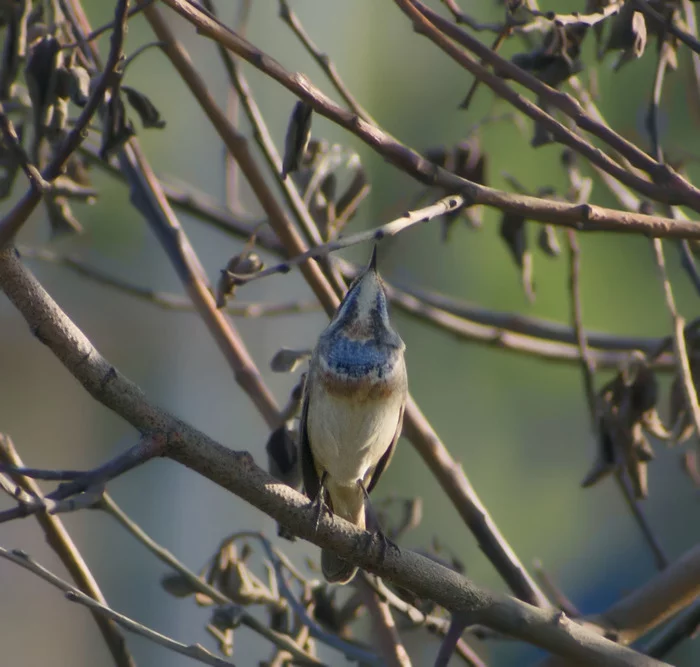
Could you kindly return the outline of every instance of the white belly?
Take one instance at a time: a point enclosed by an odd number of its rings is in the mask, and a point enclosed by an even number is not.
[[[314,458],[318,468],[327,472],[336,484],[349,486],[364,478],[369,469],[375,467],[390,445],[396,432],[404,393],[399,391],[387,398],[356,403],[345,397],[312,390],[310,397],[307,420],[307,431]]]

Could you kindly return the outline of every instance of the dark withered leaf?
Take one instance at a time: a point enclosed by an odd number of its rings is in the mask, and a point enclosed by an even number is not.
[[[256,273],[260,271],[264,268],[264,263],[258,254],[254,251],[246,251],[232,257],[227,264],[226,269],[233,274],[244,275],[248,275]]]
[[[227,605],[218,606],[212,611],[212,615],[210,621],[211,625],[222,631],[235,629],[240,625],[246,613],[242,605],[228,603]]]
[[[526,70],[531,72],[545,83],[556,88],[584,68],[580,60],[581,45],[587,32],[587,27],[582,24],[570,24],[566,26],[556,25],[543,36],[542,43],[536,48],[529,52],[515,54],[511,59],[513,63]]]
[[[655,373],[651,369],[643,356],[639,354],[630,364],[628,372],[631,376],[626,383],[629,385],[632,421],[636,422],[640,420],[643,414],[650,410],[654,409],[658,400],[658,385]]]
[[[22,3],[10,3],[5,9],[7,22],[2,53],[2,60],[0,64],[0,99],[5,100],[9,98],[11,85],[16,81],[21,61],[26,49],[26,35],[21,25],[23,20]],[[25,10],[29,3],[24,3]]]
[[[522,285],[529,300],[534,300],[534,289],[532,271],[532,257],[527,248],[526,221],[522,215],[505,212],[502,217],[500,228],[500,234],[507,246],[516,264],[520,270]]]
[[[103,120],[103,125],[102,140],[99,155],[102,160],[107,161],[112,154],[120,149],[126,141],[136,134],[131,121],[127,118],[125,106],[122,100],[118,89],[112,89],[108,102],[106,104],[106,109]]]
[[[292,630],[292,626],[288,607],[278,608],[271,606],[269,608],[269,627],[278,633],[291,634]]]
[[[130,105],[138,114],[142,122],[144,128],[154,128],[161,129],[165,127],[166,123],[162,118],[156,107],[146,95],[128,86],[122,86],[121,89],[125,94]]]
[[[287,348],[282,348],[275,354],[270,363],[271,370],[278,373],[286,373],[293,372],[300,364],[311,356],[311,350],[306,349],[298,350]]]
[[[82,226],[73,213],[66,197],[62,196],[45,198],[45,204],[47,209],[52,238],[54,238],[68,234],[80,234],[84,231]]]
[[[597,457],[591,469],[584,478],[581,484],[582,488],[587,488],[591,487],[606,477],[616,469],[617,465],[617,459],[613,437],[606,423],[607,422],[602,416],[598,421],[597,448]]]
[[[286,423],[271,432],[266,447],[268,458],[268,471],[276,478],[293,488],[301,488],[301,478],[297,446]]]
[[[339,633],[343,630],[339,616],[336,595],[337,589],[326,586],[319,586],[312,591],[314,601],[313,616],[323,627],[335,634]]]
[[[285,141],[285,151],[281,175],[283,179],[289,174],[299,169],[305,154],[311,135],[311,128],[313,111],[312,107],[303,101],[299,100],[295,105],[289,120],[287,130]]]
[[[4,144],[0,141],[0,200],[8,197],[10,194],[19,169],[19,164],[13,152],[6,148]],[[24,126],[21,122],[15,125],[16,134],[21,145],[24,135]]]
[[[53,91],[56,97],[63,99],[69,99],[71,92],[71,75],[68,68],[59,65],[54,72],[54,89]]]
[[[458,143],[451,148],[441,147],[428,148],[423,154],[425,158],[437,165],[463,178],[475,183],[483,185],[487,185],[487,156],[482,150],[478,137],[474,137]],[[444,215],[442,219],[442,235],[443,241],[447,241],[454,223],[461,216],[474,228],[480,228],[482,223],[481,206],[463,207]]]
[[[258,254],[253,251],[245,251],[232,257],[228,262],[225,269],[220,272],[220,277],[217,283],[216,296],[216,305],[219,309],[224,307],[228,299],[234,297],[235,289],[239,283],[236,278],[236,276],[250,275],[258,272],[264,268],[264,264]]]
[[[561,246],[554,226],[546,224],[540,227],[538,238],[539,247],[550,257],[558,257],[561,253]]]
[[[534,127],[534,133],[530,143],[533,148],[537,148],[543,146],[556,142],[554,136],[547,126],[541,122],[535,120]],[[542,110],[551,115],[553,110],[551,106],[547,101],[540,97],[537,97],[537,104]]]
[[[178,598],[184,598],[193,595],[198,590],[187,577],[179,573],[165,574],[161,579],[161,585],[164,590],[171,595]]]
[[[34,111],[42,126],[46,107],[53,103],[54,88],[55,84],[54,75],[57,65],[57,58],[60,47],[58,40],[51,36],[46,36],[32,44],[25,69],[25,76]]]
[[[605,50],[606,52],[613,51],[622,51],[614,67],[615,71],[627,62],[643,55],[647,41],[647,27],[643,14],[634,10],[634,3],[625,3],[622,11],[617,14],[613,20]]]
[[[301,467],[299,463],[299,454],[296,441],[296,430],[292,428],[292,420],[273,430],[265,446],[267,453],[267,469],[270,474],[294,489],[301,490],[302,482]],[[293,543],[296,539],[294,533],[279,522],[277,528],[277,534]]]
[[[320,191],[328,201],[334,201],[336,196],[337,184],[338,186],[336,174],[330,173],[323,179],[319,187]]]
[[[91,77],[87,70],[83,67],[75,65],[68,70],[70,75],[70,98],[78,107],[84,107],[89,98],[90,92]]]

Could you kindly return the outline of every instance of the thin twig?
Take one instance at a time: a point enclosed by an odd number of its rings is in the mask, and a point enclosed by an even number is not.
[[[155,290],[137,285],[123,279],[107,274],[97,267],[87,264],[77,257],[60,254],[48,249],[23,246],[17,246],[23,258],[38,260],[65,267],[78,275],[96,283],[153,304],[165,310],[188,312],[196,311],[196,308],[189,297],[177,294]],[[295,301],[275,303],[244,302],[236,300],[227,304],[223,310],[230,315],[249,319],[300,314],[319,311],[320,307],[316,301]]]
[[[128,631],[146,638],[174,652],[194,659],[202,663],[216,667],[230,667],[234,663],[221,659],[198,644],[187,645],[170,638],[124,615],[117,612],[86,595],[40,565],[25,553],[18,550],[9,551],[0,546],[0,557],[10,561],[31,572],[64,592],[66,599],[84,606],[96,613],[116,623]]]
[[[427,222],[458,209],[464,204],[464,199],[457,194],[444,198],[427,207],[413,211],[409,211],[399,218],[376,228],[338,239],[312,248],[283,263],[264,269],[257,273],[248,275],[232,276],[237,284],[245,284],[278,273],[288,273],[292,267],[300,264],[309,259],[318,259],[338,250],[346,248],[369,241],[380,241],[394,236],[420,223]]]
[[[2,102],[0,102],[0,132],[2,136],[2,142],[9,151],[13,154],[16,161],[21,167],[29,180],[31,185],[41,194],[48,192],[51,188],[51,184],[43,178],[40,172],[34,164],[32,164],[26,152],[22,146],[18,135],[11,120],[5,111]]]
[[[372,621],[373,632],[377,638],[385,663],[389,667],[411,667],[411,660],[402,642],[391,613],[391,608],[386,602],[380,599],[373,588],[369,586],[365,578],[358,578],[355,585],[359,589]]]
[[[334,64],[328,54],[322,53],[313,42],[304,29],[299,19],[291,9],[288,0],[279,0],[279,14],[282,19],[291,29],[311,56],[322,69],[336,90],[351,110],[364,120],[375,125],[377,124],[371,116],[359,103],[342,80]]]
[[[75,42],[66,44],[61,46],[61,50],[67,50],[83,46],[96,39],[107,31],[114,28],[115,24],[115,20],[109,21],[111,22],[106,23],[93,31],[83,39]],[[154,0],[139,0],[139,5],[130,9],[127,14],[127,18],[131,18],[135,15],[142,11],[145,7],[154,2]]]
[[[195,590],[208,596],[218,605],[234,605],[236,602],[216,588],[205,581],[189,569],[170,552],[154,540],[122,510],[108,494],[105,494],[99,506],[122,525],[126,530],[161,561],[187,579],[188,584]],[[269,628],[245,610],[241,608],[237,617],[243,625],[247,626],[267,639],[280,648],[290,653],[299,664],[320,665],[320,661],[305,651],[290,637]]]
[[[652,242],[660,279],[662,283],[667,309],[671,318],[675,354],[679,377],[682,383],[686,401],[697,433],[700,434],[700,408],[688,357],[685,333],[685,321],[678,313],[666,268],[663,248],[661,239],[653,239]]]
[[[46,512],[37,512],[36,518],[45,535],[47,542],[59,558],[77,586],[84,593],[102,604],[107,604],[98,584],[83,557],[67,531],[61,519]],[[123,635],[113,622],[102,615],[93,611],[93,616],[117,667],[135,667],[136,663],[130,654]],[[20,469],[24,472],[23,463],[9,436],[0,434],[0,461],[5,465],[13,466],[14,470]],[[25,498],[17,497],[20,503],[26,502],[32,498],[41,500],[43,495],[38,485],[30,478],[21,473],[17,474],[13,472],[12,476],[24,493]]]

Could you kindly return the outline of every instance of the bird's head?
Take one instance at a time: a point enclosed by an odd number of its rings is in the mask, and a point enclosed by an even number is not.
[[[339,334],[351,340],[373,340],[383,343],[398,346],[404,345],[391,326],[387,306],[387,298],[381,278],[377,270],[377,251],[375,246],[367,268],[352,282],[347,292],[327,330],[327,334]]]

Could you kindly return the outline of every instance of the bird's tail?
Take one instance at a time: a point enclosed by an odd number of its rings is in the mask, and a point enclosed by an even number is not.
[[[331,508],[335,514],[352,523],[364,531],[366,525],[365,516],[365,501],[364,494],[359,485],[347,486],[336,486],[331,482],[328,487]],[[356,573],[358,568],[344,560],[331,551],[321,550],[321,567],[325,579],[331,583],[346,584],[352,580]]]

